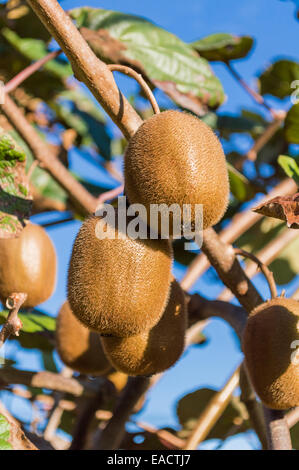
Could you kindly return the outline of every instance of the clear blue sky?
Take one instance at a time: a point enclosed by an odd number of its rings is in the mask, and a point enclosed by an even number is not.
[[[188,42],[212,33],[223,32],[252,35],[255,39],[255,47],[249,58],[235,63],[238,70],[252,86],[255,86],[257,74],[275,58],[283,56],[298,60],[298,45],[299,23],[294,17],[295,7],[293,2],[274,0],[249,0],[240,2],[239,0],[153,0],[149,1],[133,0],[107,0],[97,1],[91,0],[87,3],[81,0],[66,0],[60,3],[66,9],[86,4],[90,6],[111,9],[144,16]],[[204,347],[192,347],[182,358],[176,366],[167,372],[161,381],[150,393],[148,404],[139,418],[154,425],[177,425],[175,413],[175,404],[178,398],[191,391],[204,386],[219,388],[223,385],[242,358],[235,335],[225,323],[219,320],[213,320],[205,331],[209,341]],[[65,298],[66,278],[66,270],[73,240],[80,224],[75,222],[59,227],[53,227],[47,231],[56,245],[59,262],[59,275],[57,289],[53,297],[41,307],[54,316]],[[220,112],[237,112],[243,107],[259,109],[232,78],[221,64],[212,64],[215,72],[221,80],[228,98],[226,103],[221,107]],[[71,159],[73,169],[110,187],[112,181],[102,172],[84,161],[77,152],[73,152]],[[19,367],[38,369],[41,365],[36,354],[22,351],[17,348],[14,341],[8,348],[17,358]],[[197,283],[194,289],[214,299],[221,290],[221,284],[213,279],[210,272]],[[254,448],[259,444],[251,433],[241,438],[230,438],[224,448],[242,449]],[[118,84],[126,95],[137,89],[135,83],[129,79],[121,79]],[[23,401],[16,399],[9,405],[22,414]],[[174,271],[177,277],[182,277],[183,269],[176,264]],[[257,280],[257,286],[268,295],[263,280]],[[34,217],[35,221],[49,221],[51,215]],[[213,448],[218,442],[211,441],[202,448]],[[294,290],[295,282],[289,288],[288,294]]]

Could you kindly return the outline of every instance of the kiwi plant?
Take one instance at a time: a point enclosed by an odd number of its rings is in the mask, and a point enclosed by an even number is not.
[[[292,407],[299,406],[299,368],[298,359],[294,357],[294,350],[299,340],[299,302],[293,299],[277,297],[257,306],[250,314],[243,337],[243,348],[248,371],[255,389],[263,403],[269,408],[285,410]]]
[[[62,306],[58,314],[56,329],[56,346],[61,359],[67,366],[83,374],[102,375],[111,371],[112,373],[112,368],[104,353],[101,343],[99,334],[88,330],[73,314],[67,301]]]
[[[177,281],[173,280],[171,284],[170,296],[164,312],[159,322],[152,328],[139,334],[125,338],[107,337],[103,337],[102,341],[105,352],[111,363],[116,369],[132,376],[141,375],[152,375],[164,371],[173,365],[182,354],[184,347],[185,333],[187,322],[185,295]]]
[[[55,287],[56,279],[56,254],[55,249],[49,237],[46,232],[41,226],[30,223],[28,223],[22,231],[19,237],[11,239],[0,239],[0,299],[4,304],[8,296],[15,292],[22,292],[27,293],[27,298],[22,307],[33,307],[47,300],[51,295]]]

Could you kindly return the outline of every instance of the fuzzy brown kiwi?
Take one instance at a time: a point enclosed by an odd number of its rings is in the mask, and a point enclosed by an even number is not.
[[[7,297],[15,292],[22,292],[27,293],[27,298],[22,307],[33,307],[45,301],[52,295],[56,282],[56,252],[51,240],[44,229],[38,225],[28,223],[22,231],[19,237],[11,239],[0,239],[0,298],[2,303],[5,303]]]
[[[163,371],[174,365],[181,355],[184,349],[185,333],[187,322],[186,305],[184,293],[177,282],[174,279],[171,284],[170,298],[160,321],[150,330],[137,335],[126,338],[115,338],[113,337],[101,338],[105,352],[111,363],[116,369],[132,376],[141,375],[152,375]]]
[[[106,357],[101,343],[100,336],[96,333],[89,330],[81,323],[77,319],[73,314],[67,301],[62,306],[57,316],[56,335],[56,344],[59,355],[62,361],[70,368],[83,374],[102,375],[107,373],[113,370],[111,365]]]
[[[296,343],[299,339],[299,302],[293,299],[283,298],[275,298],[260,305],[251,312],[245,330],[243,340],[243,349],[248,370],[255,389],[263,403],[270,408],[283,410],[299,405],[299,364],[292,356],[295,352]]]
[[[172,248],[168,240],[138,239],[134,240],[115,228],[115,235],[120,239],[100,239],[96,237],[97,224],[103,221],[102,217],[92,216],[83,223],[75,241],[69,266],[68,281],[68,298],[72,310],[79,320],[87,326],[103,335],[111,335],[121,337],[134,335],[150,328],[158,322],[168,299],[170,286],[172,258]],[[108,223],[105,228],[108,237],[112,228]]]
[[[139,203],[145,205],[149,215],[150,209],[150,204],[160,204],[164,203],[169,206],[174,203],[179,204],[182,210],[183,204],[190,204],[192,211],[192,220],[194,224],[194,204],[203,204],[203,229],[216,224],[223,216],[227,207],[229,195],[229,184],[227,167],[225,157],[220,142],[215,134],[203,121],[192,115],[184,112],[169,110],[153,116],[144,122],[130,140],[125,155],[125,189],[130,203]]]

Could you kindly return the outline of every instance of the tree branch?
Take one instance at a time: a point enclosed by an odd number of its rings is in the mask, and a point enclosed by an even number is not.
[[[27,293],[13,293],[7,300],[6,306],[11,309],[8,315],[7,319],[2,328],[0,334],[0,350],[3,345],[8,338],[12,334],[19,337],[19,331],[22,327],[22,323],[18,316],[18,313],[20,308],[27,298]]]
[[[27,120],[15,103],[11,99],[8,95],[5,98],[5,103],[1,105],[3,113],[28,145],[37,160],[43,164],[43,168],[50,173],[53,178],[67,191],[71,198],[78,202],[78,203],[85,213],[91,213],[95,211],[97,203],[97,199],[92,196],[70,173],[54,154],[49,147],[40,137],[36,131]]]
[[[292,450],[292,446],[290,434],[288,425],[284,415],[284,411],[278,410],[272,410],[264,407],[264,412],[266,420],[267,426],[267,430],[268,450]]]
[[[119,90],[114,80],[113,75],[105,63],[98,59],[86,42],[70,18],[61,7],[56,0],[27,0],[28,3],[67,56],[72,66],[75,77],[86,85],[111,118],[123,133],[126,138],[131,137],[136,131],[141,124],[142,120]]]
[[[8,439],[14,451],[15,450],[38,450],[37,448],[26,436],[17,420],[9,413],[2,403],[0,403],[0,414],[4,416],[8,422],[10,426],[9,432],[10,434],[9,439]]]

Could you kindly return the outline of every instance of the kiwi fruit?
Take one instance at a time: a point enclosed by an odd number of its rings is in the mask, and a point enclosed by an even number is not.
[[[113,370],[112,367],[106,357],[101,344],[100,336],[96,333],[89,330],[81,323],[77,319],[73,314],[67,301],[62,306],[57,316],[56,335],[56,344],[59,355],[64,364],[74,370],[83,374],[102,375]]]
[[[70,262],[68,276],[68,299],[73,312],[81,322],[89,328],[102,334],[123,337],[134,335],[149,329],[159,321],[168,299],[170,287],[172,258],[172,248],[168,240],[153,239],[132,239],[120,231],[116,224],[115,231],[115,238],[99,239],[96,235],[97,223],[101,221],[101,217],[91,216],[83,223],[75,240]],[[107,223],[105,227],[108,236],[110,231],[114,229]]]
[[[161,319],[152,329],[130,337],[124,338],[107,337],[101,338],[105,353],[113,366],[118,370],[132,376],[141,375],[149,376],[163,371],[174,365],[181,355],[184,349],[185,333],[187,321],[186,306],[184,293],[175,279],[171,284],[171,290],[169,300]]]
[[[292,360],[292,355],[295,351],[294,342],[299,341],[299,302],[293,299],[279,297],[268,301],[255,308],[250,315],[244,332],[243,343],[243,348],[246,364],[254,387],[262,402],[269,408],[282,410],[291,408],[299,405],[299,364]]]
[[[228,174],[225,156],[220,142],[215,134],[203,121],[192,115],[185,112],[170,110],[153,116],[144,122],[130,140],[125,155],[125,191],[131,204],[136,203],[143,204],[146,208],[149,221],[150,204],[179,204],[182,212],[183,204],[191,204],[191,223],[194,224],[195,211],[194,204],[203,204],[203,230],[215,224],[223,217],[227,207],[229,195],[229,185]]]
[[[44,229],[38,225],[28,223],[22,231],[19,237],[11,239],[0,239],[0,296],[1,302],[5,304],[7,297],[15,292],[22,292],[27,293],[27,298],[22,307],[33,307],[47,300],[52,294],[54,290],[56,282],[56,252],[51,240]]]

